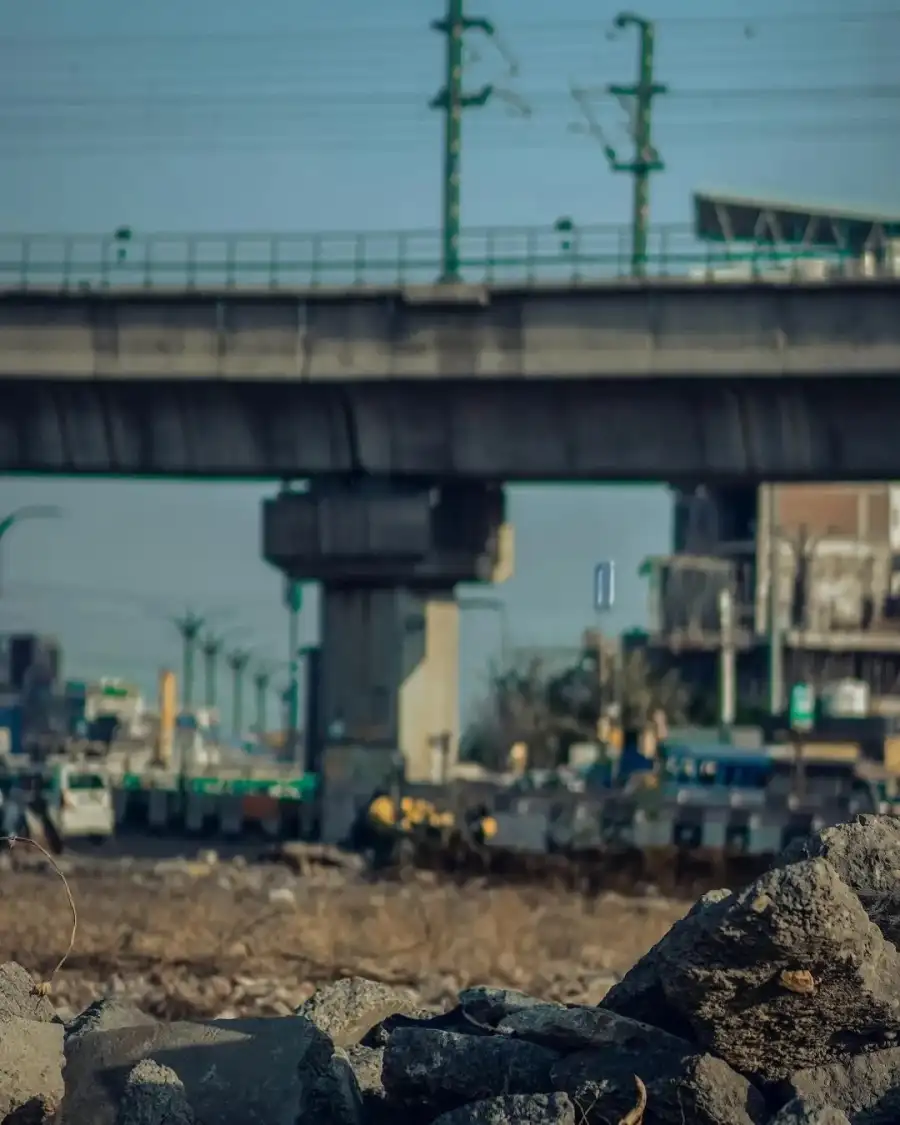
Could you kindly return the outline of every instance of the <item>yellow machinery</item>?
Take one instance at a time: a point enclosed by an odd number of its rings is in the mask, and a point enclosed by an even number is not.
[[[363,848],[369,851],[379,866],[395,863],[402,858],[414,863],[445,857],[449,863],[452,856],[460,851],[468,851],[496,835],[498,828],[497,821],[484,810],[475,810],[467,816],[459,817],[450,809],[440,809],[428,799],[411,795],[393,795],[382,793],[373,798],[365,811],[360,842]]]

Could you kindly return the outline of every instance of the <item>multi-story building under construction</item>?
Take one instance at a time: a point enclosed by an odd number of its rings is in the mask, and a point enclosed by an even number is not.
[[[836,484],[813,485],[782,484],[728,489],[680,488],[675,491],[673,554],[648,561],[651,582],[650,647],[667,664],[676,663],[689,683],[712,686],[716,683],[716,665],[723,641],[720,607],[720,591],[728,588],[734,601],[733,639],[737,652],[739,698],[752,705],[764,705],[769,698],[770,645],[782,645],[784,680],[818,683],[854,677],[868,682],[875,697],[900,696],[900,483]]]

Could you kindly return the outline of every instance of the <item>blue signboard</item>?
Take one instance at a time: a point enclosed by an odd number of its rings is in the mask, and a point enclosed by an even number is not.
[[[610,610],[614,606],[615,600],[615,564],[613,560],[604,560],[596,564],[594,574],[594,600],[595,608],[598,612]]]

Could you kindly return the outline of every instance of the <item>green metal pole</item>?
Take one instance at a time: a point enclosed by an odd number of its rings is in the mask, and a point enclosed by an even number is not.
[[[461,151],[463,39],[463,0],[448,0],[445,60],[445,76],[447,96],[444,117],[443,190],[442,223],[442,271],[445,280],[456,280],[459,275],[460,197],[460,161]]]
[[[633,191],[633,222],[632,267],[634,275],[642,275],[646,267],[649,217],[649,192],[652,161],[651,124],[651,112],[653,93],[654,42],[655,36],[653,23],[645,22],[640,25],[639,48],[639,83],[636,101],[635,156],[635,167]]]
[[[286,736],[290,760],[295,760],[299,730],[299,638],[300,614],[302,607],[302,584],[291,578],[287,583],[286,598],[288,613],[288,654],[289,676],[287,729]]]
[[[485,106],[494,91],[490,84],[474,95],[465,95],[463,85],[464,35],[468,30],[479,29],[489,36],[495,35],[493,23],[481,18],[467,18],[464,14],[464,0],[447,0],[447,10],[444,20],[433,21],[431,26],[446,37],[444,86],[431,102],[431,108],[443,110],[444,116],[443,171],[442,184],[442,281],[454,282],[460,279],[461,178],[462,115],[465,108]]]
[[[765,486],[767,491],[767,516],[766,523],[768,539],[767,545],[769,578],[767,613],[769,692],[769,710],[773,717],[780,717],[784,710],[784,638],[782,634],[780,607],[780,550],[777,511],[777,487],[773,482]]]
[[[635,85],[612,84],[608,87],[609,93],[621,99],[634,99],[635,111],[633,126],[634,154],[630,162],[619,161],[614,150],[607,146],[606,153],[613,171],[629,173],[633,176],[632,269],[633,276],[643,276],[646,270],[648,244],[650,177],[653,172],[662,171],[665,167],[653,146],[651,125],[653,100],[656,96],[667,93],[667,86],[654,82],[654,63],[655,29],[653,23],[631,13],[622,13],[615,19],[615,28],[622,29],[631,26],[637,27],[639,38],[638,81]]]
[[[268,691],[270,680],[270,673],[266,671],[258,671],[254,678],[256,694],[256,726],[258,735],[262,736],[267,728],[267,709]]]
[[[217,700],[217,664],[218,656],[221,650],[221,640],[209,636],[203,643],[202,648],[204,658],[205,706],[210,709],[215,709]]]
[[[234,652],[228,660],[233,674],[233,697],[232,701],[233,711],[232,724],[234,737],[239,739],[243,730],[243,700],[244,676],[249,660],[249,654],[244,652]]]
[[[182,696],[184,709],[189,709],[193,704],[194,673],[196,649],[201,631],[205,623],[205,618],[188,611],[183,617],[174,619],[174,623],[182,637],[183,653],[183,675]]]

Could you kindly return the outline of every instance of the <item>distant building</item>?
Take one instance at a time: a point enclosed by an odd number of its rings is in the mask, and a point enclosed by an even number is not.
[[[776,573],[776,625],[784,643],[786,678],[822,682],[849,677],[865,679],[875,695],[900,695],[900,484],[773,485],[741,492],[699,489],[676,491],[673,554],[649,561],[651,644],[681,655],[680,664],[697,666],[695,678],[715,684],[715,660],[721,644],[718,595],[725,586],[734,592],[736,639],[740,672],[759,682],[756,688],[744,682],[742,695],[764,696],[770,623],[770,574]]]

